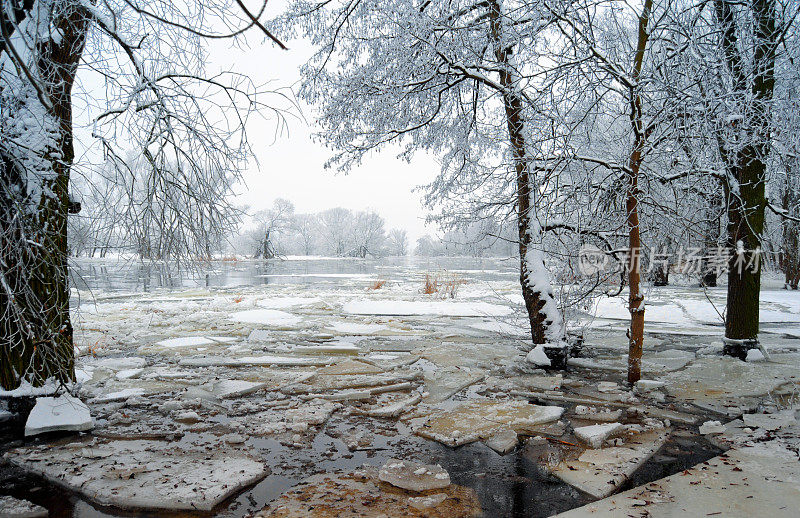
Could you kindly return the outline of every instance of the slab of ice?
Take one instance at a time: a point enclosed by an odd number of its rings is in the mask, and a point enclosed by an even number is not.
[[[507,429],[502,431],[483,441],[487,446],[499,454],[504,455],[514,449],[517,445],[519,441],[518,434],[513,430]]]
[[[134,369],[127,369],[116,372],[115,377],[118,380],[124,380],[134,378],[140,375],[145,370],[141,368],[136,368]]]
[[[351,342],[343,341],[334,341],[319,345],[301,346],[297,346],[292,349],[292,352],[303,354],[358,354],[361,350],[358,346]]]
[[[270,309],[283,309],[298,306],[307,306],[321,301],[321,299],[317,297],[273,297],[275,298],[261,299],[256,302],[257,305],[263,308]]]
[[[454,316],[501,316],[511,314],[514,310],[507,306],[477,301],[473,302],[427,301],[388,300],[354,300],[344,304],[342,309],[345,313],[365,315],[379,315],[402,316],[425,315]]]
[[[39,397],[26,422],[24,432],[26,437],[54,431],[86,431],[92,429],[94,425],[89,408],[80,400],[68,394],[55,397]]]
[[[778,387],[788,382],[800,380],[800,366],[791,360],[786,362],[776,361],[769,363],[747,363],[731,357],[703,357],[695,360],[684,370],[668,374],[658,379],[666,383],[666,391],[671,395],[681,399],[697,401],[712,401],[724,397],[762,396],[773,391]]]
[[[795,457],[773,443],[765,443],[757,446],[731,450],[720,456],[689,469],[659,480],[558,515],[557,518],[583,518],[589,516],[599,518],[615,518],[626,516],[679,517],[697,516],[746,517],[767,516],[775,518],[794,518],[800,508],[800,492],[797,487],[800,476],[800,464]]]
[[[408,499],[409,505],[421,511],[437,507],[447,499],[447,494],[443,493],[437,493],[427,496],[411,497]]]
[[[268,355],[252,356],[248,357],[232,358],[217,356],[198,357],[184,358],[179,361],[180,365],[197,367],[218,366],[228,366],[232,367],[247,366],[265,366],[269,365],[282,366],[302,366],[325,365],[331,362],[310,358],[292,357]]]
[[[283,311],[267,309],[256,309],[233,313],[230,318],[233,320],[244,323],[259,324],[271,326],[293,326],[302,321],[300,317]]]
[[[540,406],[530,404],[526,401],[514,400],[499,401],[493,400],[477,400],[460,404],[453,409],[434,412],[424,423],[415,427],[413,433],[454,447],[483,439],[487,439],[506,429],[510,429],[520,433],[532,430],[538,425],[558,420],[563,414],[563,408],[555,406]]]
[[[51,482],[77,492],[99,504],[127,509],[210,511],[215,505],[241,489],[264,477],[267,472],[264,464],[231,451],[186,450],[174,444],[160,441],[130,440],[96,444],[81,448],[82,443],[34,446],[12,450],[7,454],[7,459],[24,470],[42,476]],[[105,453],[101,455],[94,453],[101,450]]]
[[[94,402],[99,403],[104,403],[127,400],[128,398],[136,396],[141,396],[145,394],[145,389],[141,388],[128,388],[122,390],[102,395],[94,399]]]
[[[445,488],[451,484],[449,473],[438,465],[426,465],[406,460],[388,459],[380,469],[378,473],[379,480],[404,489],[417,492]]]
[[[48,516],[48,512],[45,508],[32,503],[26,500],[17,499],[10,496],[0,496],[0,518],[44,518]]]
[[[606,423],[574,428],[575,435],[583,442],[593,448],[599,448],[608,437],[624,428],[621,423]]]
[[[661,381],[649,380],[641,379],[636,381],[634,385],[636,391],[641,392],[647,392],[660,389],[666,386],[665,382]]]
[[[373,364],[353,359],[347,359],[323,368],[318,371],[319,375],[351,375],[378,374],[384,372],[384,369]]]
[[[260,383],[241,380],[221,380],[214,383],[211,392],[218,397],[223,399],[249,395],[267,386],[267,383]]]
[[[476,369],[468,370],[449,368],[438,370],[434,372],[425,372],[424,378],[425,382],[425,389],[428,394],[425,402],[433,404],[440,403],[449,399],[454,395],[482,380],[486,377],[484,371]]]
[[[699,433],[704,435],[713,434],[722,434],[725,430],[725,426],[721,422],[717,421],[707,421],[699,427]]]
[[[367,324],[347,322],[337,322],[327,327],[333,330],[340,333],[358,335],[364,335],[373,334],[388,329],[387,326],[380,324]]]
[[[192,336],[188,337],[180,337],[162,340],[155,343],[155,345],[163,347],[172,348],[193,347],[210,345],[215,343],[215,341],[202,336]]]
[[[752,428],[761,428],[768,431],[774,431],[784,427],[792,425],[796,422],[794,409],[790,409],[772,414],[743,414],[742,419],[745,426]]]
[[[288,490],[259,513],[255,518],[320,517],[366,517],[399,518],[421,517],[436,518],[476,518],[483,515],[480,502],[474,490],[453,484],[437,491],[431,495],[425,494],[416,496],[398,488],[394,488],[380,481],[374,468],[365,467],[351,474],[338,474],[334,473],[315,475]]]
[[[363,410],[363,413],[372,417],[388,418],[393,417],[397,417],[421,401],[422,397],[420,394],[415,394],[408,398],[405,398],[389,404]]]
[[[602,498],[614,492],[623,483],[648,459],[659,450],[668,438],[668,433],[663,431],[657,431],[640,434],[623,446],[586,450],[576,459],[562,461],[551,473],[565,482],[597,498]]]
[[[146,366],[146,360],[141,357],[122,357],[118,358],[104,358],[93,362],[94,366],[115,371],[138,368],[142,368]]]

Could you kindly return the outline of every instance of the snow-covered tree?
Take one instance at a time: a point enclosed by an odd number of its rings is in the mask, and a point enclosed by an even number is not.
[[[352,237],[352,242],[350,246],[350,255],[362,258],[369,256],[378,256],[382,255],[386,240],[383,218],[373,211],[358,212],[354,219],[354,224],[351,235]]]
[[[69,313],[67,215],[71,205],[68,189],[75,158],[73,139],[73,105],[79,100],[92,118],[92,133],[106,158],[125,173],[127,152],[135,151],[148,171],[137,176],[149,183],[142,192],[177,192],[190,183],[201,187],[206,203],[215,204],[232,189],[249,148],[242,129],[249,113],[264,106],[247,78],[234,74],[205,75],[203,41],[209,38],[241,38],[250,28],[275,41],[260,21],[266,1],[258,12],[249,11],[242,2],[173,1],[153,0],[146,3],[113,0],[94,2],[79,0],[4,0],[0,12],[0,239],[0,386],[14,389],[24,378],[38,384],[51,377],[64,382],[74,377],[72,331]],[[209,225],[206,212],[184,215],[186,221],[199,226]],[[85,97],[74,100],[73,85],[85,79]]]
[[[291,225],[291,229],[295,235],[296,241],[299,245],[298,250],[301,255],[312,255],[317,249],[317,240],[319,236],[319,218],[314,214],[296,214],[292,220]]]
[[[274,201],[272,208],[256,212],[253,217],[256,226],[253,232],[254,250],[254,257],[268,259],[274,258],[281,253],[280,240],[291,230],[294,217],[294,205],[286,199],[279,198]]]
[[[388,255],[399,256],[405,256],[408,254],[409,238],[406,230],[400,229],[392,229],[388,234],[387,239]]]
[[[300,29],[320,48],[305,70],[301,96],[320,107],[321,135],[335,151],[331,163],[346,170],[372,151],[395,143],[403,146],[402,156],[407,158],[419,150],[439,155],[444,168],[429,189],[428,201],[431,206],[450,201],[473,214],[490,205],[514,206],[518,226],[521,286],[530,318],[532,342],[563,350],[565,330],[553,293],[541,250],[542,230],[536,215],[534,195],[538,190],[538,180],[531,169],[527,137],[530,106],[525,89],[531,84],[519,71],[537,63],[534,45],[541,27],[541,5],[507,1],[457,1],[367,0],[358,2],[304,1],[294,2],[283,22],[288,35]]]

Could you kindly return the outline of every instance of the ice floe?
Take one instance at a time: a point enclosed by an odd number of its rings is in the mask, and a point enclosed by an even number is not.
[[[64,394],[56,397],[39,397],[25,424],[25,437],[55,431],[86,431],[92,429],[94,425],[89,408],[80,400],[68,394]]]

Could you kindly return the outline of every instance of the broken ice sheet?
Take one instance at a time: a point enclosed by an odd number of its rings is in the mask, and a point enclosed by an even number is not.
[[[486,377],[484,371],[476,369],[460,369],[452,367],[439,369],[432,373],[427,371],[424,376],[425,385],[425,389],[428,394],[426,398],[426,402],[432,404],[443,402],[464,389],[481,381]]]
[[[216,396],[223,399],[248,395],[268,386],[268,383],[259,383],[242,380],[220,380],[212,384],[210,391]]]
[[[270,309],[256,309],[238,312],[231,314],[230,318],[235,321],[244,323],[265,325],[275,327],[292,327],[302,321],[301,317],[282,311]]]
[[[323,474],[312,476],[284,493],[259,513],[255,518],[291,518],[317,516],[321,517],[350,516],[395,518],[424,517],[430,518],[477,517],[483,515],[480,503],[474,490],[453,484],[435,492],[432,502],[422,502],[418,493],[412,493],[379,481],[376,468],[366,467],[350,474]]]
[[[54,431],[86,431],[92,429],[94,425],[89,408],[80,400],[68,394],[64,394],[56,397],[40,397],[36,399],[35,405],[28,417],[24,433],[26,437]]]
[[[800,382],[800,365],[779,362],[763,363],[747,363],[731,357],[703,357],[696,360],[684,370],[666,375],[658,379],[666,383],[665,389],[671,395],[684,400],[701,401],[712,401],[725,397],[763,396],[788,382]]]
[[[351,322],[337,322],[326,327],[338,333],[356,335],[368,335],[377,333],[381,331],[387,330],[387,326],[380,324],[370,324]]]
[[[509,306],[486,303],[481,301],[467,302],[459,302],[424,300],[417,301],[399,300],[354,300],[344,304],[341,310],[345,313],[364,315],[409,316],[416,315],[458,316],[463,317],[488,316],[503,316],[512,313],[513,309]]]
[[[291,352],[299,354],[357,354],[362,351],[355,343],[343,340],[336,340],[317,345],[310,345],[296,346],[292,348]]]
[[[415,405],[421,401],[422,397],[420,394],[414,394],[409,397],[395,400],[389,403],[359,410],[359,413],[373,417],[386,418],[396,417],[410,410]]]
[[[508,453],[516,447],[519,441],[518,435],[514,430],[506,429],[501,431],[489,438],[484,440],[484,443],[490,448],[501,455]]]
[[[323,368],[317,371],[318,375],[346,375],[369,374],[376,374],[384,372],[384,369],[373,364],[355,359],[347,359]]]
[[[602,446],[603,442],[613,434],[621,430],[624,426],[620,423],[605,423],[573,428],[575,435],[583,442],[592,448],[598,448]]]
[[[451,483],[449,473],[438,465],[426,465],[411,461],[392,458],[386,461],[378,473],[379,480],[400,488],[416,492],[447,488]]]
[[[301,434],[316,426],[324,424],[335,410],[339,408],[339,404],[330,401],[319,399],[307,401],[296,401],[289,403],[289,407],[272,408],[265,411],[240,417],[233,418],[230,425],[240,432],[255,435],[267,435],[291,433]]]
[[[84,442],[26,447],[8,451],[6,459],[25,471],[42,476],[51,482],[77,492],[99,504],[132,510],[139,509],[180,511],[185,510],[211,510],[215,505],[242,488],[259,480],[267,474],[267,469],[263,464],[245,456],[233,453],[185,449],[164,441],[133,440],[108,442],[96,440],[90,443]],[[97,449],[110,451],[111,455],[97,455],[93,453]]]
[[[599,449],[588,449],[582,452],[577,459],[563,460],[551,471],[556,477],[580,490],[597,498],[602,498],[612,493],[634,473],[648,459],[659,450],[666,441],[669,435],[667,431],[652,431],[633,436],[621,447],[610,447]]]
[[[482,439],[487,439],[508,428],[518,433],[534,431],[536,426],[558,420],[563,414],[563,408],[555,406],[540,406],[530,404],[526,401],[514,400],[475,400],[463,403],[450,410],[435,411],[422,423],[414,426],[414,433],[423,437],[438,441],[449,446],[458,446]]]
[[[0,518],[45,518],[49,515],[47,509],[26,500],[22,500],[9,496],[0,496]]]
[[[602,518],[614,518],[627,516],[678,517],[695,517],[700,516],[794,518],[800,505],[800,492],[797,487],[800,476],[800,465],[796,458],[772,442],[734,450],[691,468],[662,479],[558,515],[562,518],[583,518],[588,516]]]

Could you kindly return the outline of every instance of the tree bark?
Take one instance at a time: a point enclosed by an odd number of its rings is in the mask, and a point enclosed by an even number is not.
[[[41,385],[48,377],[64,382],[74,379],[74,357],[73,334],[69,311],[67,218],[70,202],[68,191],[70,170],[74,157],[72,122],[71,90],[84,45],[89,23],[81,8],[62,10],[51,23],[63,35],[58,43],[50,39],[34,42],[36,76],[52,106],[47,109],[47,115],[57,121],[58,133],[53,150],[48,148],[45,154],[53,173],[41,181],[42,195],[37,208],[30,210],[25,209],[25,187],[19,182],[28,175],[20,175],[22,165],[4,156],[2,206],[0,216],[2,239],[0,250],[0,272],[3,284],[0,297],[0,309],[3,313],[0,328],[0,384],[5,389],[14,389],[25,378],[35,385]]]

